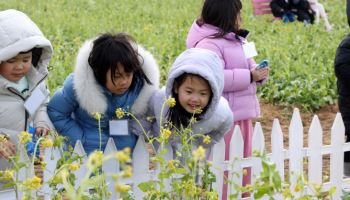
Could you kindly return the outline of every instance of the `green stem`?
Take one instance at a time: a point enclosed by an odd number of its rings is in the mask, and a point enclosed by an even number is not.
[[[40,142],[43,138],[44,137],[40,137],[37,141],[35,145],[33,156],[32,161],[32,165],[34,168],[34,160],[35,162],[37,148],[40,143]]]
[[[98,120],[99,135],[99,150],[102,151],[101,148],[102,150],[102,137],[101,124],[100,117]]]

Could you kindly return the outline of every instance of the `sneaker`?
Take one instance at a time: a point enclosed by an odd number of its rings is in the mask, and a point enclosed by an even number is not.
[[[287,14],[289,22],[294,22],[295,20],[295,15],[293,13],[289,12]]]
[[[282,16],[282,20],[284,23],[288,23],[289,22],[289,18],[287,14],[285,14]]]

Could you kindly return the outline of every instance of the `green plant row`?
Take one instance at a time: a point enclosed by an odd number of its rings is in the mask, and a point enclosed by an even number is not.
[[[141,2],[134,0],[117,0],[113,1],[101,0],[77,0],[73,1],[63,0],[53,2],[37,0],[13,1],[0,1],[0,10],[12,8],[20,10],[28,14],[38,25],[54,45],[54,53],[50,66],[50,74],[47,82],[52,93],[61,86],[66,76],[73,71],[77,52],[84,41],[106,31],[118,31],[128,32],[141,44],[151,51],[158,61],[161,71],[161,83],[164,84],[167,77],[167,71],[177,56],[186,48],[185,43],[187,32],[193,21],[200,14],[202,0],[179,0],[175,1],[169,0],[145,0]],[[336,98],[336,81],[333,70],[333,62],[337,46],[349,30],[345,13],[345,1],[333,0],[319,0],[325,7],[334,30],[326,32],[321,18],[320,24],[306,27],[301,23],[284,24],[280,21],[272,21],[272,15],[253,16],[251,0],[242,0],[243,4],[242,16],[243,20],[243,27],[249,29],[251,33],[248,39],[255,42],[259,54],[256,58],[257,63],[264,59],[270,59],[270,81],[258,91],[261,98],[274,103],[281,103],[298,106],[310,110],[315,110],[325,105],[334,103]]]

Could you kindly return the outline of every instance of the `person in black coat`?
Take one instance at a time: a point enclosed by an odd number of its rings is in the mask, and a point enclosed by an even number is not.
[[[284,22],[293,22],[294,20],[294,16],[296,16],[298,21],[299,21],[303,22],[307,24],[311,24],[314,22],[315,16],[314,18],[315,13],[311,8],[309,3],[308,0],[272,0],[270,4],[271,9],[274,16],[282,18]]]
[[[335,73],[337,78],[338,100],[338,106],[342,116],[345,126],[346,142],[350,142],[350,34],[347,34],[341,42],[337,49],[334,63]],[[344,176],[350,176],[350,152],[344,152]],[[347,0],[347,6],[346,10],[348,21],[350,27],[350,0]]]

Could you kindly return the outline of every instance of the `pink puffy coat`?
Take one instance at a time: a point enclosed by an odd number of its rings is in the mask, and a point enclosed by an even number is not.
[[[245,57],[242,45],[246,42],[245,38],[240,37],[232,33],[226,34],[224,38],[211,38],[212,35],[218,32],[218,28],[214,26],[207,24],[200,26],[195,21],[189,31],[186,42],[187,48],[191,48],[195,47],[208,49],[217,53],[224,62],[224,89],[223,96],[229,101],[229,105],[235,116],[233,120],[237,121],[255,118],[260,115],[260,108],[256,93],[256,82],[251,82],[250,71],[255,65],[255,61],[252,59],[248,59]]]

